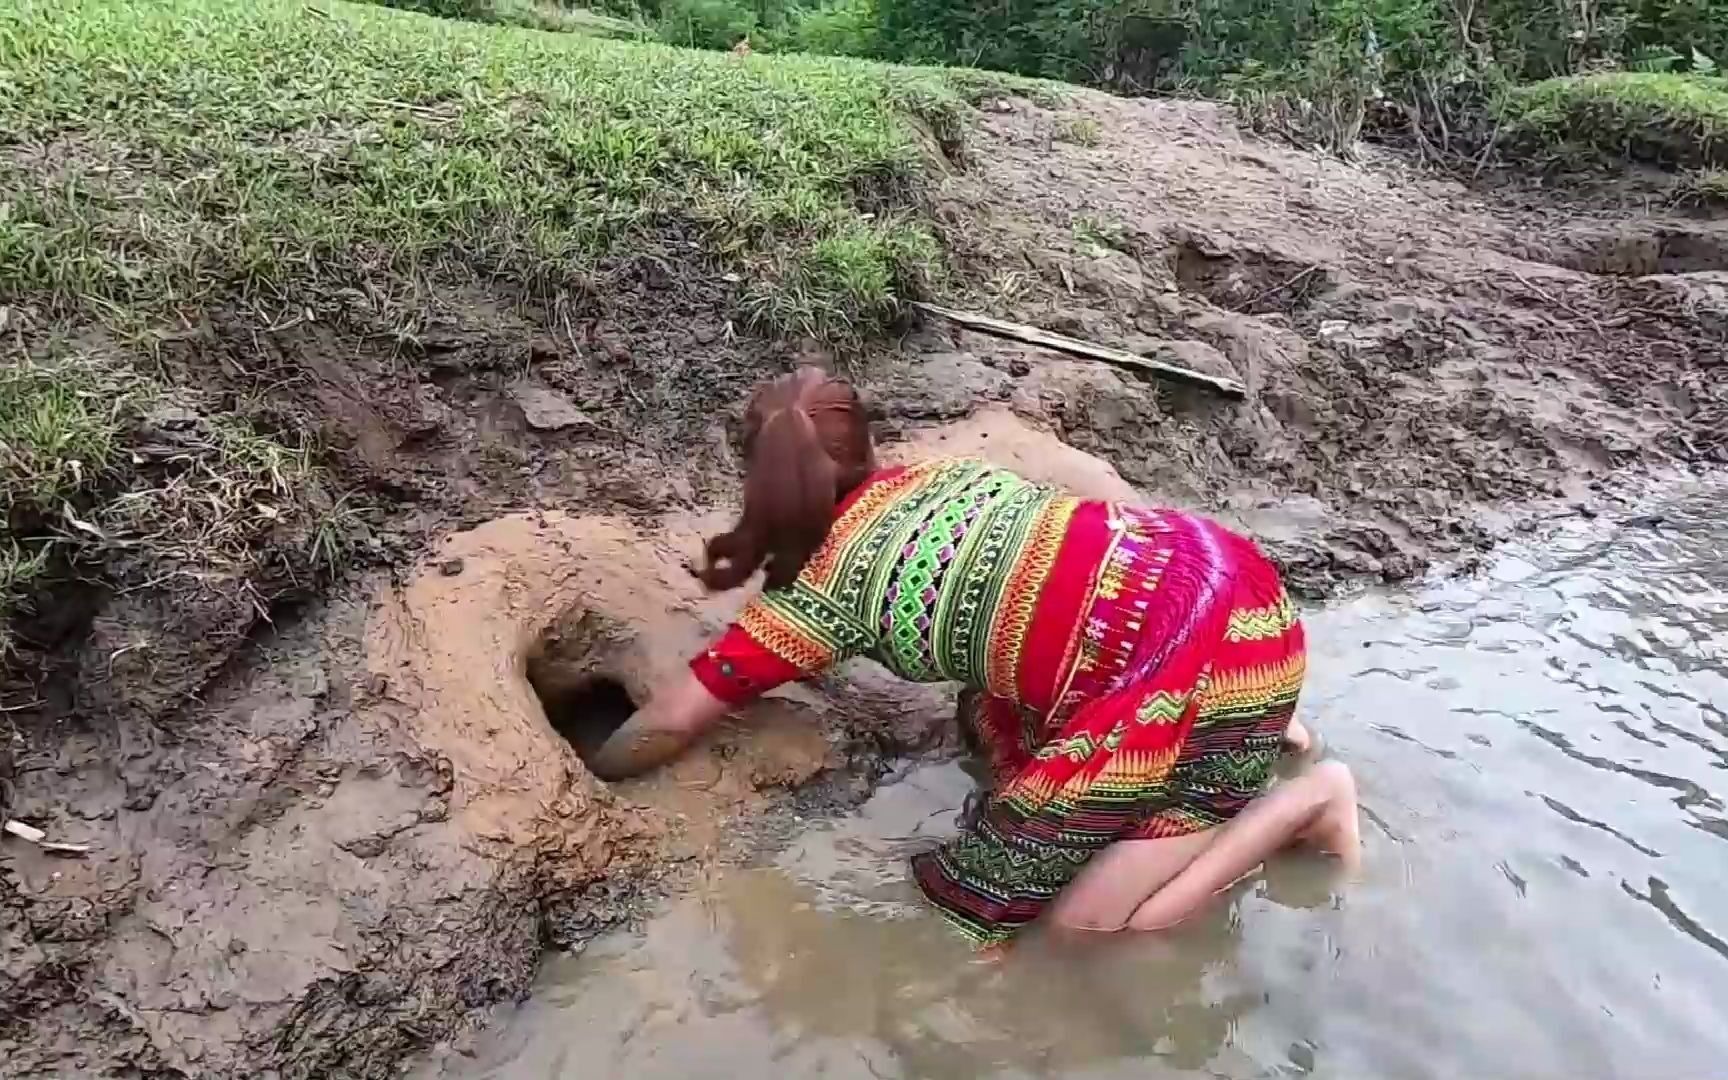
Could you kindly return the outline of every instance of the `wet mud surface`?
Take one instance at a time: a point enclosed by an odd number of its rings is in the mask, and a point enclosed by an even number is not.
[[[729,319],[735,287],[682,260],[676,240],[607,269],[590,293],[551,309],[476,283],[444,283],[423,297],[332,295],[315,317],[269,332],[232,310],[163,343],[161,361],[261,425],[315,436],[345,491],[354,572],[324,584],[286,555],[253,578],[176,592],[152,581],[88,588],[43,602],[0,701],[0,789],[13,815],[96,851],[75,860],[0,841],[0,1054],[9,1075],[378,1076],[529,988],[544,948],[575,945],[640,914],[646,899],[786,835],[794,816],[856,804],[895,760],[946,751],[949,698],[862,667],[765,703],[684,762],[641,784],[606,788],[585,772],[577,748],[720,628],[738,598],[704,599],[683,566],[737,495],[736,410],[757,379],[801,361],[844,362],[872,399],[890,456],[974,452],[1091,494],[1147,498],[1203,509],[1262,538],[1308,596],[1350,581],[1404,581],[1438,558],[1453,567],[1557,514],[1613,512],[1612,493],[1650,471],[1720,462],[1728,441],[1728,300],[1719,223],[1501,206],[1377,156],[1350,166],[1245,137],[1211,106],[1077,96],[1063,114],[1018,101],[985,104],[967,161],[932,194],[965,271],[957,302],[1246,381],[1250,399],[1235,405],[1105,368],[910,323],[896,350],[836,359],[811,343],[756,341]],[[1076,113],[1099,121],[1095,146],[1057,138]]]

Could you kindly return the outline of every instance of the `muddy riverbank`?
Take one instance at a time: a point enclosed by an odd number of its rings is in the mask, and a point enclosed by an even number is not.
[[[804,359],[855,369],[894,453],[978,452],[1086,491],[1201,507],[1260,535],[1310,595],[1343,580],[1405,581],[1436,558],[1457,563],[1647,470],[1719,462],[1728,443],[1728,381],[1719,377],[1728,324],[1728,246],[1720,223],[1502,206],[1380,156],[1350,165],[1247,137],[1215,106],[1076,96],[1056,110],[1013,98],[984,102],[962,159],[940,162],[929,194],[960,267],[955,297],[997,313],[1241,378],[1251,391],[1242,405],[925,326],[866,356],[747,336],[733,322],[737,289],[675,246],[616,263],[580,308],[556,309],[484,281],[429,285],[406,336],[397,304],[337,295],[311,318],[261,325],[254,311],[225,308],[158,344],[160,364],[190,390],[151,430],[170,449],[198,441],[206,398],[252,402],[281,428],[313,432],[354,501],[344,521],[358,568],[330,583],[283,557],[246,580],[205,582],[193,603],[151,581],[125,579],[40,598],[6,688],[11,813],[96,852],[61,860],[8,841],[0,850],[0,1056],[17,1075],[378,1076],[530,986],[545,948],[582,942],[640,910],[643,896],[752,850],[751,827],[779,830],[807,799],[835,807],[862,799],[894,760],[942,747],[947,700],[863,668],[755,709],[699,756],[642,785],[609,789],[591,778],[553,724],[562,711],[614,715],[724,622],[729,601],[702,599],[681,563],[736,494],[736,406],[755,379]],[[1097,126],[1086,146],[1061,138],[1081,118]]]

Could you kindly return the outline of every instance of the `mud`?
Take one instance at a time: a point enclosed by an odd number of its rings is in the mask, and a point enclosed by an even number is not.
[[[289,1076],[386,1073],[394,1059],[476,1008],[524,992],[543,944],[573,946],[631,914],[664,875],[749,849],[753,827],[777,802],[826,773],[865,778],[886,755],[911,753],[938,740],[953,703],[941,690],[903,686],[867,670],[792,689],[743,713],[696,753],[645,781],[608,787],[592,779],[541,703],[553,699],[580,744],[628,698],[641,699],[728,620],[740,597],[706,598],[682,563],[699,539],[698,522],[669,521],[650,532],[619,518],[517,513],[445,539],[402,587],[385,585],[365,604],[339,605],[259,643],[255,665],[213,689],[203,722],[171,743],[112,746],[94,735],[64,737],[56,767],[25,772],[24,796],[56,798],[55,835],[97,846],[92,858],[65,861],[20,846],[6,849],[8,1018],[0,1045],[14,1074],[92,1075],[120,1067],[228,1077],[267,1061]]]
[[[1719,462],[1728,458],[1728,390],[1720,377],[1728,307],[1723,222],[1645,215],[1596,193],[1592,201],[1499,200],[1407,167],[1397,157],[1369,148],[1361,168],[1242,135],[1220,106],[1082,96],[1071,107],[1096,120],[1096,145],[1063,143],[1070,121],[1017,101],[983,109],[985,152],[945,190],[958,245],[970,254],[975,305],[1018,319],[1245,380],[1252,393],[1239,408],[1106,369],[1067,364],[933,326],[932,334],[1002,371],[1016,371],[1014,407],[1051,425],[1065,439],[1114,463],[1131,483],[1159,498],[1276,519],[1278,505],[1300,496],[1302,523],[1275,551],[1310,593],[1325,593],[1341,577],[1408,578],[1436,560],[1469,560],[1517,526],[1500,511],[1515,504],[1528,516],[1599,507],[1628,467]]]
[[[792,817],[860,800],[891,759],[944,752],[951,699],[864,664],[765,701],[690,757],[646,782],[608,787],[586,773],[578,751],[719,629],[741,597],[704,598],[683,566],[735,496],[737,404],[756,379],[798,361],[835,361],[815,344],[752,340],[733,320],[735,285],[714,278],[671,236],[550,307],[467,281],[413,296],[339,295],[295,324],[267,331],[243,310],[222,311],[161,345],[163,370],[267,429],[315,434],[349,507],[350,576],[324,583],[285,557],[186,606],[145,580],[58,596],[25,638],[35,652],[5,686],[0,788],[16,816],[97,850],[75,861],[0,841],[0,1058],[13,1076],[378,1076],[527,989],[545,946],[576,947],[682,881],[777,838]],[[1559,513],[1592,512],[1647,470],[1721,462],[1728,444],[1728,301],[1719,224],[1495,203],[1375,154],[1356,167],[1243,137],[1216,107],[1078,96],[1066,109],[1098,120],[1097,145],[1061,143],[1061,115],[1015,100],[985,107],[966,160],[933,196],[976,307],[1245,380],[1242,405],[932,326],[912,326],[895,352],[845,359],[875,404],[889,457],[974,452],[1080,491],[1200,507],[1258,535],[1311,595],[1352,579],[1408,579],[1437,558],[1457,567],[1511,532]]]

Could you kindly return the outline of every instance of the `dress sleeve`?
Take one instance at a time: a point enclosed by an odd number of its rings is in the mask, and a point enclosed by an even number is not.
[[[765,592],[751,603],[713,645],[691,661],[691,669],[704,686],[719,699],[731,705],[742,705],[790,681],[814,677],[845,659],[866,650],[875,638],[855,617],[831,601],[825,594],[801,581],[788,588]]]
[[[812,674],[801,670],[758,641],[740,624],[734,622],[712,646],[696,656],[689,665],[699,681],[718,699],[732,706],[742,705],[777,687]]]

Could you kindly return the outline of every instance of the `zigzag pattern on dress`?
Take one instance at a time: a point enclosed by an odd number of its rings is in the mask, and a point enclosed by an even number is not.
[[[1188,693],[1174,694],[1160,689],[1145,696],[1136,707],[1133,720],[1140,725],[1157,724],[1174,724],[1180,722],[1189,707],[1192,695]]]
[[[1287,593],[1281,589],[1278,598],[1273,603],[1260,607],[1235,609],[1230,615],[1225,640],[1234,643],[1274,639],[1288,632],[1297,621],[1297,613]]]

